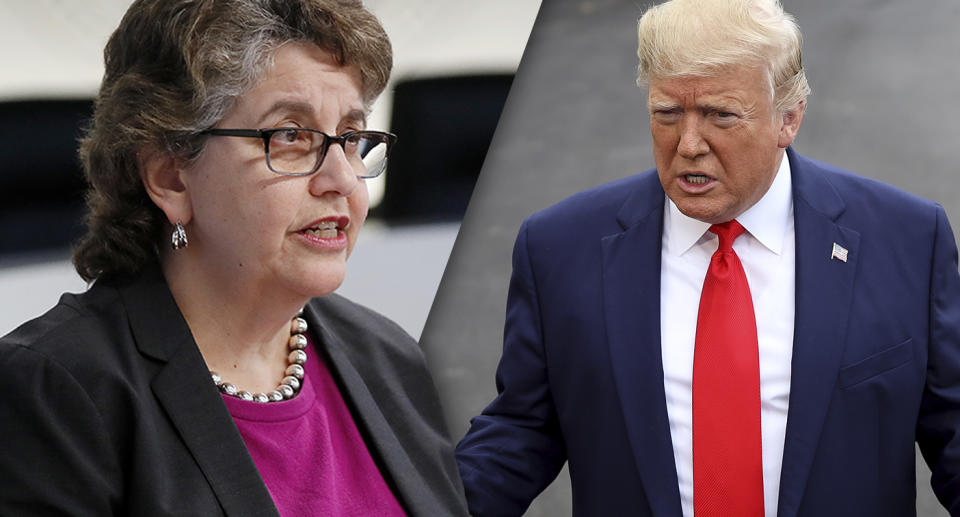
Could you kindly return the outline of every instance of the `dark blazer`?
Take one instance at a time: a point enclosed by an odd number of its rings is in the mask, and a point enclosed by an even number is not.
[[[960,515],[960,281],[954,237],[941,207],[879,183],[788,152],[792,173],[796,244],[796,306],[791,388],[779,497],[779,517],[915,516],[915,440],[932,469],[934,492],[953,515]],[[456,451],[471,513],[480,516],[519,515],[568,460],[575,515],[681,516],[681,506],[664,393],[659,318],[662,221],[665,197],[654,170],[576,195],[526,220],[515,245],[503,354],[497,373],[498,397],[477,417]],[[847,262],[830,258],[834,242],[849,250]]]
[[[0,456],[0,515],[268,516],[278,514],[233,422],[156,264],[134,279],[120,282],[98,282],[84,295],[65,294],[54,308],[0,340],[0,434],[3,444]],[[372,456],[402,507],[411,515],[465,515],[462,490],[434,388],[417,343],[391,321],[341,297],[334,295],[311,300],[303,313]]]

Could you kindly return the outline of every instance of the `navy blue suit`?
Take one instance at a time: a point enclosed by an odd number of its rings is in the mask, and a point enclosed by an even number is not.
[[[779,498],[779,517],[915,516],[915,441],[933,471],[933,491],[952,515],[960,515],[960,280],[953,234],[942,207],[885,185],[788,152],[792,172],[796,243],[796,306],[791,388]],[[503,354],[497,373],[498,396],[475,420],[456,452],[471,512],[478,516],[520,515],[568,460],[575,515],[681,516],[681,506],[664,393],[659,320],[660,264],[664,193],[654,170],[578,194],[527,219],[516,241],[508,302]],[[847,262],[830,258],[834,242],[849,250]]]

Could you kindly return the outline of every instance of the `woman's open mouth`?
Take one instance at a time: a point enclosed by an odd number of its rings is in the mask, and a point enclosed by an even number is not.
[[[337,223],[331,220],[321,222],[315,226],[303,230],[303,232],[321,239],[332,239],[337,237],[339,233],[339,229]]]
[[[342,216],[331,216],[313,222],[297,232],[307,243],[315,247],[338,250],[346,248],[348,243],[347,235],[345,231],[349,225],[350,221],[348,217]]]

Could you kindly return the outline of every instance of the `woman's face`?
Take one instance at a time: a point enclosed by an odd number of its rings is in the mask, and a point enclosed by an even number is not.
[[[343,281],[346,263],[368,211],[368,195],[365,183],[357,177],[339,145],[331,145],[317,173],[304,177],[279,176],[267,168],[262,139],[212,136],[201,155],[182,176],[192,210],[192,219],[187,227],[190,241],[189,252],[206,272],[230,283],[242,282],[243,289],[267,295],[279,288],[306,297],[326,295],[336,289]],[[293,126],[317,129],[332,136],[365,128],[365,113],[360,91],[360,75],[354,67],[340,67],[328,53],[310,44],[290,43],[275,51],[274,63],[257,86],[242,96],[217,127],[252,129]]]

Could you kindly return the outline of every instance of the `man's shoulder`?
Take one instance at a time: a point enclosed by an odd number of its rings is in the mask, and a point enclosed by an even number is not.
[[[794,175],[798,175],[795,181],[795,186],[799,186],[794,196],[814,206],[822,206],[829,201],[829,196],[834,194],[840,199],[846,215],[867,214],[871,217],[881,218],[888,217],[906,217],[912,214],[931,214],[937,207],[936,203],[879,180],[801,155],[795,153]]]
[[[649,211],[658,208],[662,208],[664,195],[655,168],[647,171],[610,182],[576,193],[557,203],[530,216],[524,224],[536,226],[552,226],[560,225],[570,228],[585,227],[602,231],[616,226],[618,217],[622,217],[626,211],[632,213]]]

